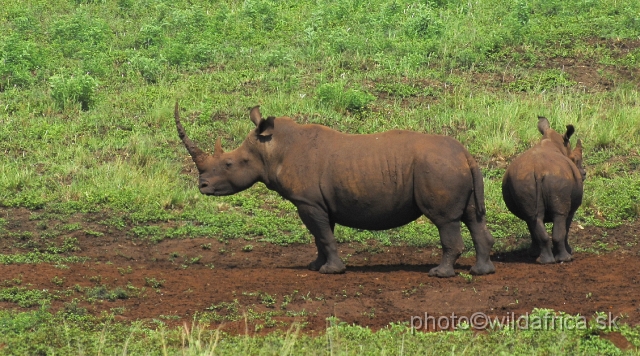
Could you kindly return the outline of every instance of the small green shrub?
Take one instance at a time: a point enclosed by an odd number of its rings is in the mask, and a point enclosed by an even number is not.
[[[14,303],[18,304],[21,308],[29,308],[39,304],[45,303],[51,300],[52,296],[46,290],[30,289],[23,287],[11,287],[11,288],[0,289],[0,301]]]
[[[343,82],[338,82],[334,83],[327,83],[320,86],[317,90],[317,99],[321,102],[332,106],[338,110],[359,111],[365,109],[368,104],[375,100],[375,97],[367,92],[355,89],[345,89],[345,86]]]
[[[133,69],[140,73],[140,74],[148,83],[155,84],[159,79],[161,75],[163,68],[163,64],[161,60],[158,60],[141,56],[135,56],[130,59],[130,63]]]
[[[98,81],[88,74],[83,74],[79,75],[66,77],[63,75],[54,75],[49,80],[51,88],[51,94],[53,99],[60,108],[64,109],[66,105],[75,102],[80,103],[82,107],[82,110],[87,111],[95,102],[95,98]]]
[[[70,17],[62,19],[55,22],[52,27],[52,38],[66,58],[87,58],[93,56],[94,53],[106,49],[108,45],[108,40],[111,35],[109,27],[105,22],[96,18],[80,13],[78,13]]]
[[[421,4],[417,6],[410,6],[406,12],[409,17],[405,23],[405,33],[409,36],[414,37],[418,37],[422,39],[428,39],[436,37],[441,34],[443,26],[437,14],[428,6]]]
[[[26,87],[34,83],[36,76],[31,72],[41,65],[42,55],[41,51],[38,45],[32,42],[25,40],[14,34],[6,39],[0,46],[0,92],[5,90],[8,87]]]
[[[243,12],[251,21],[252,26],[257,30],[272,31],[276,28],[278,17],[278,10],[273,2],[262,0],[248,0],[243,2]]]
[[[144,276],[145,284],[146,285],[152,288],[157,289],[164,286],[164,284],[166,281],[167,280],[161,279],[159,279],[159,280],[154,277],[151,278],[145,277]]]
[[[144,48],[148,48],[155,45],[156,46],[162,44],[165,40],[164,33],[162,28],[163,27],[151,24],[149,25],[143,25],[137,34],[135,44]]]
[[[525,78],[521,78],[509,84],[509,88],[516,91],[533,92],[531,91],[537,92],[559,88],[564,88],[573,86],[576,82],[569,80],[566,72],[554,69],[542,72],[537,75],[533,75]]]

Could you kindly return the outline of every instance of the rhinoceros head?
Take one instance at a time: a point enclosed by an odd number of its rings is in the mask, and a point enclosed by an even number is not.
[[[578,139],[575,147],[571,153],[569,157],[574,163],[577,167],[580,172],[583,182],[586,178],[586,171],[583,166],[582,164],[583,160],[582,155],[583,148],[582,147],[582,143],[580,139]]]
[[[570,142],[570,138],[575,131],[574,125],[567,125],[565,134],[561,135],[550,127],[548,120],[544,117],[538,117],[538,130],[543,136],[543,140],[550,140],[553,145],[557,147],[558,150],[572,160],[580,172],[583,182],[586,177],[586,172],[582,164],[582,143],[580,139],[577,140],[576,147],[572,150]]]
[[[234,194],[248,188],[261,179],[264,169],[264,165],[254,146],[258,140],[265,140],[270,138],[270,132],[273,125],[273,118],[262,119],[258,107],[254,107],[251,111],[251,118],[257,127],[249,136],[238,149],[230,152],[223,152],[220,137],[216,140],[213,156],[198,148],[194,142],[188,137],[180,121],[178,102],[175,106],[174,116],[179,136],[190,154],[199,172],[199,189],[202,194],[220,196]]]

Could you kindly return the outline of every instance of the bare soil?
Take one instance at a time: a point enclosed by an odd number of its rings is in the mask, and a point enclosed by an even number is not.
[[[638,245],[640,223],[609,229],[572,227],[570,239],[574,248],[598,253],[576,252],[571,263],[539,265],[524,251],[494,253],[492,259],[496,266],[496,274],[486,276],[466,277],[475,257],[460,258],[456,266],[458,276],[447,279],[429,278],[427,271],[438,264],[441,252],[438,248],[421,249],[407,246],[384,246],[374,241],[340,245],[341,256],[347,259],[347,273],[340,275],[325,275],[309,271],[304,267],[316,256],[313,244],[280,246],[258,241],[232,240],[225,244],[214,239],[165,240],[155,244],[134,238],[129,233],[91,223],[97,216],[84,215],[72,217],[94,230],[103,231],[104,235],[97,238],[80,231],[69,234],[79,239],[80,250],[73,255],[90,257],[86,263],[69,264],[67,269],[44,263],[36,265],[0,265],[0,285],[11,285],[13,279],[21,280],[20,286],[47,291],[74,290],[75,286],[88,287],[102,285],[108,288],[134,286],[139,293],[126,299],[88,301],[76,292],[59,295],[51,304],[51,311],[63,309],[75,298],[91,314],[117,311],[116,320],[127,321],[157,319],[172,325],[192,322],[194,316],[214,312],[224,320],[211,325],[233,333],[261,333],[288,328],[293,321],[303,323],[303,331],[312,334],[320,332],[327,327],[327,317],[334,316],[345,322],[379,329],[393,322],[409,322],[412,316],[470,316],[477,311],[492,316],[522,315],[536,308],[547,308],[590,317],[597,312],[610,312],[624,323],[640,325],[640,249]],[[37,222],[29,219],[31,213],[23,209],[0,209],[0,215],[8,221],[7,230],[35,231]],[[0,254],[18,253],[10,238],[0,239]],[[0,302],[0,308],[27,310],[13,303]],[[163,283],[158,288],[147,282],[153,278]],[[236,300],[237,311],[229,307]],[[252,251],[244,251],[250,243]]]

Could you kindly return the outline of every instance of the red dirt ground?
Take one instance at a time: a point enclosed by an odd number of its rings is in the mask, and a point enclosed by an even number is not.
[[[120,231],[105,230],[105,236],[93,237],[77,231],[69,235],[79,239],[81,250],[74,255],[90,257],[88,262],[68,265],[68,269],[57,268],[50,264],[26,265],[0,265],[0,285],[10,286],[13,279],[21,280],[20,286],[43,290],[73,290],[75,285],[91,287],[101,284],[111,289],[131,285],[143,291],[137,296],[111,302],[107,300],[88,302],[77,291],[52,302],[51,310],[59,310],[76,297],[80,300],[79,305],[95,315],[118,308],[117,320],[124,321],[160,319],[169,324],[191,323],[194,314],[205,315],[211,305],[237,300],[238,312],[219,307],[218,313],[236,320],[223,322],[223,330],[236,333],[255,332],[257,324],[267,324],[257,328],[262,333],[277,329],[287,329],[293,321],[305,322],[303,331],[312,334],[325,330],[328,316],[335,316],[343,321],[377,329],[393,322],[408,322],[412,316],[444,316],[453,314],[468,317],[477,311],[492,316],[522,315],[536,308],[547,308],[590,317],[596,312],[611,312],[613,316],[621,316],[622,323],[640,324],[640,250],[638,243],[640,223],[614,229],[572,228],[572,245],[587,249],[602,245],[604,234],[608,245],[616,250],[600,254],[576,252],[574,262],[539,266],[524,252],[494,253],[492,257],[498,271],[494,275],[474,277],[469,281],[462,275],[447,279],[430,278],[426,272],[439,262],[440,250],[400,246],[386,247],[371,241],[367,244],[340,244],[341,256],[349,256],[347,273],[340,275],[324,275],[306,270],[305,265],[314,258],[315,248],[312,244],[283,247],[256,241],[235,240],[225,244],[213,239],[164,240],[155,245],[131,237]],[[36,221],[30,221],[27,210],[0,209],[0,215],[9,222],[6,229],[35,230]],[[459,259],[455,271],[467,274],[474,261],[474,257]],[[0,239],[0,254],[16,252],[5,239]],[[145,283],[145,277],[165,281],[157,291]],[[274,298],[275,304],[269,309],[261,297],[267,294]],[[0,308],[27,310],[12,303],[0,302]],[[266,311],[273,312],[269,325],[264,316]],[[243,252],[243,246],[253,244],[252,252]],[[61,285],[53,284],[53,277],[65,280]],[[75,218],[86,222],[93,219],[84,216]],[[283,307],[286,295],[292,300]],[[202,256],[195,264],[191,259],[197,256]],[[210,249],[203,249],[202,245],[211,243]],[[287,311],[298,316],[286,316]]]

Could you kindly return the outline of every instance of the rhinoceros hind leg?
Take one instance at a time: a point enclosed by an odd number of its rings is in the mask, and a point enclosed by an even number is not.
[[[569,239],[565,240],[565,247],[568,253],[572,255],[573,253],[572,247],[569,245],[568,240]]]
[[[479,216],[476,212],[475,207],[470,203],[463,217],[463,221],[469,230],[473,241],[476,252],[476,264],[471,268],[470,273],[474,275],[483,275],[495,273],[495,268],[490,259],[490,253],[495,241],[488,229],[486,225],[486,220],[484,215]]]
[[[439,266],[432,268],[429,272],[429,276],[441,277],[442,278],[451,277],[455,275],[454,268],[454,263],[461,254],[464,247],[460,229],[460,220],[446,223],[437,224],[440,236],[443,252],[441,262]]]
[[[565,246],[566,251],[570,254],[573,254],[573,251],[571,247],[568,242],[568,237],[570,228],[573,218],[575,212],[570,214],[569,215],[566,221],[566,235],[564,240]]]
[[[542,219],[534,219],[536,220],[527,223],[532,239],[536,242],[533,242],[538,245],[541,251],[539,256],[537,260],[538,263],[543,264],[555,263],[556,261],[552,249],[553,244],[546,231],[544,223]]]
[[[567,217],[560,216],[554,219],[552,234],[553,243],[555,252],[554,257],[556,262],[568,262],[572,260],[572,257],[569,251],[567,251],[567,246],[568,226],[571,222],[567,223]]]
[[[541,249],[537,240],[533,238],[532,239],[531,243],[528,253],[529,251],[529,256],[532,257],[537,258],[541,253]]]

